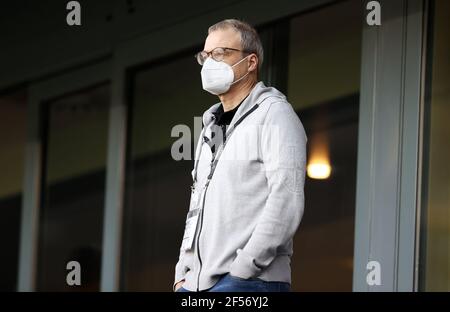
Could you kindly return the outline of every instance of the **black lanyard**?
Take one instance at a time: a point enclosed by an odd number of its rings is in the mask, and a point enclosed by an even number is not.
[[[226,132],[226,136],[227,140],[221,144],[215,154],[215,156],[211,164],[211,169],[207,179],[207,183],[208,185],[215,171],[217,164],[224,149],[231,136],[236,128],[245,118],[259,107],[260,106],[256,103],[253,107],[242,116],[239,119],[235,124],[230,127],[230,129]],[[200,159],[203,146],[204,142],[204,140],[203,139],[200,147],[199,154],[195,162],[194,171],[194,188],[197,181],[197,174],[198,164]],[[206,128],[205,126],[205,130],[206,132]]]

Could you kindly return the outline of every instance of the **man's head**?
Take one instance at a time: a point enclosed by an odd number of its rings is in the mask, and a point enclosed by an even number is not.
[[[223,62],[231,66],[234,73],[234,82],[248,74],[248,81],[257,81],[257,77],[263,60],[263,48],[259,37],[255,29],[247,23],[233,19],[227,19],[212,25],[208,30],[208,35],[205,42],[203,51],[197,56],[201,65],[209,57],[217,61]]]

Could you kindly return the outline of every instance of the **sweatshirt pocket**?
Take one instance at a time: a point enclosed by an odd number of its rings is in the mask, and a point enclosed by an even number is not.
[[[237,255],[235,259],[231,265],[230,275],[244,279],[252,278],[257,276],[261,273],[262,269],[257,266],[254,262],[254,258],[241,249],[237,249]]]

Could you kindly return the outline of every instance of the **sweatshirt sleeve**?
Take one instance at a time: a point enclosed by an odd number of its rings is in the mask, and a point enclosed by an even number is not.
[[[186,274],[189,270],[189,267],[185,265],[184,258],[185,260],[185,251],[182,247],[183,244],[181,243],[178,260],[175,267],[175,274],[173,286],[173,290],[175,290],[175,286],[176,284],[184,279]],[[193,177],[194,171],[193,169],[191,172],[191,176]],[[185,234],[186,229],[185,227],[184,232]],[[184,238],[184,233],[183,236]]]
[[[236,257],[231,266],[230,274],[239,277],[247,279],[256,276],[273,261],[277,254],[279,247],[284,245],[292,239],[300,223],[304,209],[304,188],[306,157],[306,148],[307,138],[302,123],[290,104],[284,101],[272,103],[268,111],[261,131],[260,150],[265,169],[269,192],[266,203],[249,240],[243,249],[238,249]]]
[[[179,282],[185,279],[186,274],[190,269],[184,262],[185,256],[185,252],[182,247],[182,242],[180,248],[178,261],[175,267],[175,276],[173,285],[173,289],[175,292],[175,285]],[[203,133],[204,129],[203,127],[202,131],[197,139],[197,145],[195,149],[195,153],[194,162],[195,163],[197,155],[198,155],[201,147],[201,141],[203,137]],[[194,168],[191,172],[192,179],[194,179]],[[183,230],[186,231],[186,228]],[[184,233],[183,236],[184,238]]]
[[[177,263],[175,267],[175,279],[173,285],[173,289],[175,292],[175,286],[176,284],[184,279],[186,274],[189,270],[189,268],[188,267],[184,265],[184,258],[185,252],[181,247],[180,249],[179,258]]]

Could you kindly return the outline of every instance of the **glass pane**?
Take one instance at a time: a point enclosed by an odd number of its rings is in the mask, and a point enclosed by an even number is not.
[[[450,150],[449,140],[450,136],[450,125],[448,121],[450,117],[450,40],[448,34],[450,27],[450,2],[446,0],[436,0],[432,12],[433,17],[430,32],[432,40],[429,51],[431,60],[430,69],[430,77],[427,93],[429,95],[426,104],[425,138],[424,147],[423,179],[424,183],[421,236],[420,289],[428,291],[450,291],[450,172],[449,168]]]
[[[107,138],[109,98],[109,85],[102,85],[57,99],[47,104],[46,141],[42,207],[41,212],[38,269],[38,290],[49,291],[78,291],[82,290],[95,291],[99,289],[105,185],[106,150]],[[70,261],[79,261],[81,268],[81,286],[68,286],[66,282],[67,271],[66,264]]]
[[[0,243],[1,247],[0,272],[0,291],[15,291],[17,287],[18,263],[21,207],[23,180],[26,134],[26,97],[25,92],[20,91],[12,94],[0,96],[0,204]]]
[[[175,161],[171,155],[171,144],[179,138],[170,137],[172,128],[177,125],[187,125],[190,129],[194,129],[194,116],[200,116],[212,104],[217,102],[217,98],[206,94],[201,88],[200,73],[201,68],[193,57],[194,51],[190,55],[145,69],[139,70],[135,75],[132,96],[131,136],[129,142],[124,229],[122,273],[122,289],[134,291],[171,291],[175,267],[178,257],[192,181],[191,172],[194,163],[190,160]],[[191,155],[193,149],[194,133],[191,133],[190,141],[192,142]]]
[[[308,138],[308,163],[305,187],[305,210],[302,222],[294,240],[294,253],[292,261],[292,286],[294,291],[352,291],[354,228],[359,100],[362,22],[364,18],[360,0],[351,0],[333,5],[292,19],[290,33],[288,88],[288,99],[296,110],[305,127]]]

